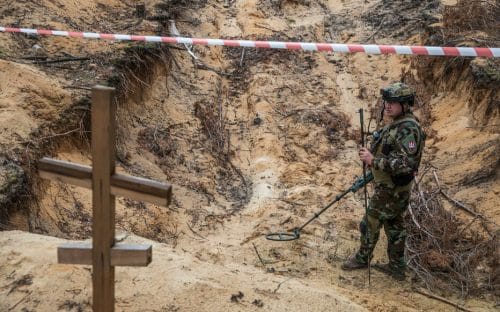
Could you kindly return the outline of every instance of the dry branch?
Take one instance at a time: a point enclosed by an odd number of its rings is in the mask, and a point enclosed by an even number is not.
[[[437,171],[433,170],[433,174],[440,193],[441,194],[448,200],[456,206],[470,214],[476,218],[480,218],[482,221],[481,225],[482,223],[483,228],[487,231],[490,236],[493,237],[494,235],[485,222],[490,222],[497,226],[496,223],[490,220],[483,215],[469,208],[462,203],[454,199],[445,192],[442,188],[436,172]]]
[[[229,176],[232,177],[235,173],[241,181],[241,185],[240,185],[245,193],[243,198],[238,199],[241,203],[249,198],[249,185],[241,171],[232,163],[231,158],[230,133],[227,127],[226,113],[223,108],[223,94],[227,94],[222,89],[221,81],[218,82],[217,89],[217,96],[212,100],[203,100],[195,103],[195,115],[200,121],[202,125],[202,129],[208,139],[209,148],[211,153],[217,160],[220,165],[227,169],[231,169]]]
[[[21,298],[18,302],[8,309],[8,311],[12,311],[14,309],[23,301],[29,296],[32,294],[32,291],[29,291],[26,295]]]
[[[442,188],[439,180],[435,170],[434,169],[433,173],[435,180],[438,186],[438,188],[440,192],[444,197],[457,206],[467,212],[473,215],[474,216],[479,216],[479,214],[475,212],[471,209],[467,207],[463,204],[456,200],[450,197]]]
[[[191,231],[194,234],[204,240],[206,240],[208,239],[204,237],[197,232],[195,231],[194,230],[187,221],[186,223],[188,227]]]
[[[471,228],[474,220],[479,219],[481,215],[475,214],[475,219],[466,223],[442,206],[438,196],[441,192],[439,179],[436,179],[437,188],[432,186],[417,183],[412,193],[412,198],[409,207],[409,213],[406,218],[408,236],[406,252],[408,266],[428,289],[433,291],[438,290],[458,291],[462,296],[494,291],[494,287],[491,281],[496,279],[488,273],[484,274],[478,271],[478,266],[489,268],[485,271],[495,274],[492,265],[497,262],[495,236],[488,237]]]
[[[273,291],[273,293],[276,293],[279,289],[282,284],[292,279],[293,278],[289,278],[279,283],[277,286]]]
[[[255,244],[256,243],[252,243],[252,244],[257,255],[263,267],[266,268],[266,266],[262,258],[259,253]]]
[[[86,61],[91,59],[88,57],[70,57],[68,58],[64,58],[49,60],[39,60],[32,62],[35,64],[49,64],[65,62],[80,61]]]
[[[383,17],[379,24],[379,25],[375,31],[362,42],[367,42],[380,31],[385,21],[385,17]]]
[[[428,293],[422,290],[417,289],[417,290],[414,291],[416,292],[429,298],[430,298],[443,302],[452,306],[459,310],[468,312],[472,312],[472,311],[461,306],[457,304],[442,297]]]

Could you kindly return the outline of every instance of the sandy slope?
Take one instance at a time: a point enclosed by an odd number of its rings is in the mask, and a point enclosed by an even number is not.
[[[60,82],[35,68],[26,65],[0,60],[0,98],[0,123],[2,126],[2,134],[0,137],[0,145],[7,150],[12,148],[17,144],[24,142],[28,139],[32,131],[39,127],[41,123],[49,121],[55,118],[60,110],[69,105],[71,98],[68,92],[62,90]]]

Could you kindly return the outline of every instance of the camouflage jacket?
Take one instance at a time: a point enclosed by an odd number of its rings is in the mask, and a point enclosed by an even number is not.
[[[409,113],[396,119],[377,133],[374,133],[374,139],[371,147],[371,151],[374,156],[373,163],[371,170],[376,184],[392,188],[399,186],[407,186],[412,181],[420,163],[425,139],[425,135],[413,114]]]

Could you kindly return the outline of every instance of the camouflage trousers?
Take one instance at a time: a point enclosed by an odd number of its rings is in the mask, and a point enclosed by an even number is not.
[[[370,200],[369,206],[365,215],[360,223],[361,241],[360,248],[356,255],[357,262],[366,263],[373,257],[372,253],[378,241],[381,227],[383,226],[388,240],[388,244],[387,251],[389,259],[389,264],[392,270],[396,272],[404,272],[406,268],[406,263],[404,255],[406,234],[403,217],[409,202],[410,193],[407,186],[403,189],[398,188],[394,189],[390,189],[385,187],[376,186],[374,194]]]

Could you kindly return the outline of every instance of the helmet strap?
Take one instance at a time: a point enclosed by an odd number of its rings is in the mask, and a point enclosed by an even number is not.
[[[385,104],[386,102],[387,101],[383,100],[382,107],[382,109],[380,113],[380,117],[379,122],[382,122],[383,120],[385,108]]]

